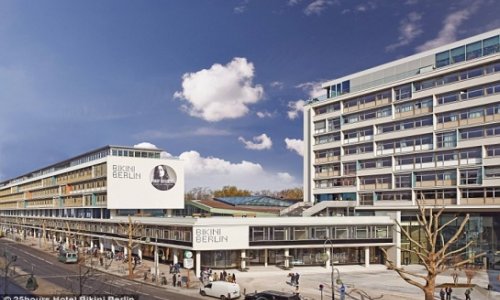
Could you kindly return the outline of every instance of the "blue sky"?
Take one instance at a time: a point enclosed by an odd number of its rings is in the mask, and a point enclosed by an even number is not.
[[[203,187],[218,189],[227,184],[253,190],[278,190],[302,186],[302,106],[305,100],[318,93],[320,83],[499,27],[500,2],[492,0],[442,1],[428,0],[347,0],[139,1],[118,0],[98,1],[48,1],[0,0],[0,180],[4,180],[108,144],[117,145],[157,147],[186,161],[186,188]]]

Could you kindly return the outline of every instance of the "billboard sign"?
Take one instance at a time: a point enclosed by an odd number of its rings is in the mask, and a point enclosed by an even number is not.
[[[184,176],[183,161],[172,159],[162,159],[108,156],[107,161],[107,207],[111,209],[175,209],[184,208]]]
[[[249,240],[248,236],[249,226],[226,226],[222,227],[193,227],[193,250],[217,250],[224,249],[226,250],[231,249],[244,249],[249,247]]]

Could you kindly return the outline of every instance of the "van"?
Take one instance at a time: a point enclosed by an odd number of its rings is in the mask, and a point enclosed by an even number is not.
[[[77,263],[78,261],[78,253],[74,251],[64,251],[64,250],[59,253],[59,258],[58,256],[59,261],[63,262],[64,263]]]
[[[240,292],[240,288],[239,284],[222,281],[213,281],[200,288],[200,294],[203,296],[210,296],[218,298],[222,300],[239,298],[241,296]]]

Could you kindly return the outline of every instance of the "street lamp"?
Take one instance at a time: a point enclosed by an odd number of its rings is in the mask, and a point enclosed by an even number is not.
[[[154,257],[155,273],[155,282],[157,286],[158,284],[159,278],[158,274],[159,264],[158,247],[158,241],[157,243],[158,235],[158,229],[155,229],[155,253]]]
[[[331,286],[332,300],[336,299],[335,298],[335,294],[334,293],[335,289],[334,284],[334,272],[333,253],[333,241],[327,238],[324,243],[325,254],[326,252],[327,243],[329,242],[331,247],[330,248],[330,252],[329,257],[331,269]]]

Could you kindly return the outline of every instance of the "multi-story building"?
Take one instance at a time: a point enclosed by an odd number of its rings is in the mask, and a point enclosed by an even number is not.
[[[225,203],[213,201],[184,201],[184,175],[181,160],[170,158],[161,158],[161,150],[140,149],[128,147],[106,146],[0,183],[0,233],[16,240],[36,238],[49,248],[58,246],[88,248],[127,254],[124,246],[132,234],[134,245],[133,254],[143,257],[154,258],[156,263],[182,263],[186,253],[194,252],[194,265],[198,276],[202,267],[219,268],[246,268],[253,265],[275,265],[287,267],[298,265],[328,265],[324,258],[331,246],[336,248],[333,254],[335,261],[341,264],[361,264],[380,263],[384,261],[379,247],[385,248],[397,259],[398,236],[394,228],[394,216],[389,214],[375,217],[326,217],[322,218],[286,217],[277,217],[278,211],[245,207],[254,200],[269,203],[273,206],[281,206],[285,201],[274,199],[222,199]],[[194,215],[181,215],[182,209]],[[335,244],[326,243],[326,239],[335,240]],[[238,203],[243,207],[238,210]],[[218,216],[205,217],[212,214]]]
[[[319,204],[308,210],[305,214],[351,214],[374,215],[382,211],[401,211],[403,222],[411,223],[418,200],[427,205],[445,207],[448,216],[466,211],[472,216],[464,239],[475,239],[482,250],[499,250],[500,231],[500,29],[488,32],[324,83],[325,96],[310,100],[304,111],[304,139],[306,146],[304,161],[304,200]]]

